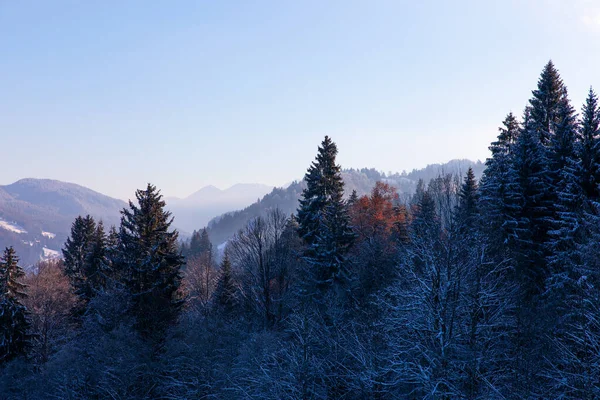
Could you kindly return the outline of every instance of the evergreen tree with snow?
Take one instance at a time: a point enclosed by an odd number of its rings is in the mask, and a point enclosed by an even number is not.
[[[97,225],[93,236],[87,248],[86,262],[83,270],[84,280],[83,284],[78,293],[80,297],[84,302],[88,302],[97,293],[105,288],[112,274],[112,266],[109,258],[108,239],[101,220]]]
[[[498,139],[489,146],[492,155],[486,162],[486,166],[480,187],[480,204],[483,218],[481,222],[492,254],[497,259],[505,259],[509,250],[508,243],[510,238],[513,233],[517,223],[516,214],[520,197],[519,183],[517,178],[512,160],[514,154],[515,144],[520,132],[519,120],[510,112],[503,122],[503,126],[499,128]]]
[[[529,102],[530,104],[530,122],[527,128],[532,129],[536,132],[542,146],[550,146],[551,139],[555,132],[556,126],[560,121],[560,111],[561,103],[565,96],[565,87],[558,71],[551,60],[545,66],[539,78],[536,90],[532,91],[532,97]]]
[[[129,208],[123,209],[119,237],[125,284],[132,296],[132,312],[136,319],[136,327],[143,336],[160,340],[168,326],[175,322],[182,305],[178,291],[181,283],[180,271],[185,261],[178,250],[178,232],[170,228],[173,220],[170,213],[164,210],[165,204],[162,196],[155,186],[148,184],[146,190],[136,190],[137,205],[130,201]]]
[[[471,167],[469,167],[459,194],[459,202],[456,213],[456,216],[459,221],[460,230],[463,232],[469,232],[473,231],[477,228],[479,212],[479,196],[478,187],[474,173]]]
[[[563,94],[557,106],[555,113],[555,120],[552,126],[552,134],[550,138],[548,159],[549,158],[551,172],[554,178],[554,182],[558,182],[561,179],[560,174],[561,170],[571,163],[576,157],[576,150],[578,135],[578,130],[575,111],[568,98],[566,86],[563,90]]]
[[[344,187],[342,179],[340,166],[336,164],[337,146],[327,135],[318,150],[316,159],[309,168],[305,176],[307,185],[302,194],[299,208],[297,212],[298,231],[306,246],[304,257],[309,266],[309,278],[312,282],[307,289],[311,292],[315,289],[325,290],[335,284],[343,284],[350,278],[347,268],[346,255],[354,240],[354,235],[349,224],[349,218],[347,206],[343,199]]]
[[[25,354],[30,344],[30,336],[29,332],[30,328],[29,313],[22,302],[26,295],[25,291],[26,287],[22,282],[24,275],[22,268],[18,264],[19,260],[13,248],[8,246],[4,251],[0,261],[0,363],[6,362],[18,356]]]
[[[85,272],[88,255],[87,254],[96,232],[96,224],[93,218],[89,215],[84,217],[78,216],[73,223],[71,229],[71,233],[66,242],[62,251],[65,268],[65,272],[69,278],[74,289],[77,292],[81,291],[85,280]]]
[[[221,263],[221,269],[219,278],[213,295],[215,306],[226,314],[231,314],[234,310],[238,302],[237,295],[237,289],[234,280],[231,262],[228,254],[226,251],[224,257]]]
[[[513,195],[521,201],[514,206],[517,223],[513,233],[513,254],[515,255],[517,279],[520,281],[524,295],[528,296],[540,294],[543,290],[548,271],[545,259],[548,239],[548,232],[551,227],[553,205],[548,195],[548,191],[552,183],[545,150],[539,136],[539,132],[531,127],[528,110],[526,109],[523,128],[516,143],[513,160],[515,171],[515,177],[518,183],[518,194]]]
[[[577,150],[579,159],[581,160],[582,176],[582,183],[586,196],[591,200],[597,202],[600,198],[600,119],[600,110],[598,106],[598,98],[592,88],[590,88],[586,101],[582,109],[581,115],[582,115],[579,132],[580,141]]]

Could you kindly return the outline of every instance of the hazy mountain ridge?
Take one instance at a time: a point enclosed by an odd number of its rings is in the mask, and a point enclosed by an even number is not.
[[[223,190],[211,185],[206,186],[184,198],[166,198],[167,208],[176,217],[174,225],[184,232],[190,232],[204,226],[214,217],[221,214],[235,209],[239,209],[255,202],[273,190],[273,186],[254,183],[245,184],[240,183]]]
[[[480,179],[486,165],[480,161],[473,161],[465,159],[455,159],[444,163],[432,164],[420,169],[414,169],[410,172],[386,174],[372,168],[348,169],[342,171],[342,177],[344,181],[346,198],[355,190],[359,196],[369,193],[377,181],[384,181],[397,188],[399,194],[408,197],[415,191],[417,183],[421,178],[425,183],[438,176],[444,174],[456,174],[463,176],[469,167],[473,168],[476,178]],[[285,188],[275,188],[258,201],[241,210],[229,212],[214,218],[207,224],[213,243],[219,244],[227,240],[240,229],[246,225],[249,220],[260,215],[265,215],[267,210],[278,207],[288,215],[295,213],[298,206],[298,200],[305,186],[304,181],[295,181]]]

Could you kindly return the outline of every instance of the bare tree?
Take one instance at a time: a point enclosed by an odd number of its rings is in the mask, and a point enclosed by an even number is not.
[[[77,303],[77,297],[73,292],[68,278],[64,272],[61,260],[48,260],[38,264],[34,272],[27,275],[24,281],[28,288],[28,295],[24,302],[31,314],[34,343],[34,354],[38,362],[45,363],[60,344],[65,343],[74,331],[70,319],[71,312]]]
[[[290,260],[292,256],[288,244],[289,238],[286,234],[289,228],[288,218],[278,208],[268,212],[267,217],[258,217],[249,222],[247,226],[238,232],[228,245],[228,250],[234,265],[240,272],[242,280],[243,292],[248,306],[256,313],[261,316],[264,328],[271,328],[281,317],[281,304],[289,284],[290,272]]]

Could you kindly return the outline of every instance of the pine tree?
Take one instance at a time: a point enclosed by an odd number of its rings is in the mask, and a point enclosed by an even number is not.
[[[297,215],[299,226],[298,232],[306,245],[304,258],[311,267],[310,273],[313,289],[327,289],[335,283],[344,283],[349,279],[345,257],[355,237],[350,228],[348,211],[343,198],[344,185],[342,180],[340,166],[336,164],[337,146],[327,135],[318,150],[317,156],[305,175],[307,186],[303,191]]]
[[[559,107],[565,95],[565,88],[558,71],[551,60],[545,66],[538,81],[537,89],[532,92],[533,96],[530,100],[530,106],[531,113],[530,117],[531,123],[529,127],[536,132],[542,146],[549,146],[551,139],[555,132],[555,126],[559,121]]]
[[[459,203],[457,209],[456,215],[460,222],[460,230],[464,232],[469,232],[475,230],[477,227],[479,212],[478,208],[479,206],[479,195],[478,188],[474,173],[471,167],[469,167],[459,194]]]
[[[199,247],[198,249],[200,254],[204,255],[207,259],[209,263],[212,263],[213,255],[213,246],[210,240],[207,229],[203,227],[200,237]]]
[[[124,265],[125,283],[133,298],[133,313],[136,318],[137,329],[146,337],[161,339],[166,328],[175,321],[183,303],[178,295],[181,278],[180,270],[184,262],[177,245],[178,231],[169,229],[173,220],[170,213],[164,210],[165,203],[155,186],[148,184],[147,188],[136,192],[137,205],[130,201],[129,208],[123,210],[119,237],[121,245],[121,257]]]
[[[575,111],[569,101],[566,88],[564,88],[562,96],[556,108],[556,113],[555,120],[553,124],[553,133],[550,139],[549,154],[548,156],[550,163],[551,170],[555,177],[555,182],[560,179],[559,175],[561,170],[568,165],[570,159],[575,159],[575,150],[578,137],[576,115]]]
[[[489,148],[493,156],[486,161],[486,166],[480,187],[480,205],[482,212],[482,222],[491,253],[497,260],[504,259],[508,256],[508,242],[516,227],[517,222],[516,218],[520,196],[519,184],[512,160],[516,143],[520,130],[519,122],[513,114],[509,113],[503,122],[503,126],[499,128],[500,132],[497,139]]]
[[[545,281],[548,271],[545,260],[548,238],[548,232],[551,227],[552,219],[552,203],[547,192],[552,183],[545,150],[539,137],[539,132],[532,128],[529,110],[526,110],[523,127],[515,146],[515,153],[513,159],[516,179],[518,183],[518,194],[511,194],[512,198],[517,198],[521,201],[515,205],[515,217],[517,224],[512,234],[513,248],[513,253],[515,257],[517,278],[520,282],[525,296],[537,295],[543,291]]]
[[[348,207],[351,207],[358,202],[358,197],[357,193],[355,189],[354,188],[347,202]]]
[[[547,264],[548,246],[553,219],[553,196],[548,193],[552,183],[547,150],[543,145],[530,114],[531,109],[527,108],[524,115],[522,129],[517,140],[512,161],[516,180],[512,186],[517,188],[516,193],[511,193],[511,197],[516,199],[513,216],[517,223],[509,238],[510,253],[514,266],[514,275],[510,276],[516,287],[515,306],[516,333],[512,339],[513,348],[509,350],[514,357],[514,392],[526,397],[541,393],[542,388],[543,360],[535,356],[548,346],[546,335],[547,323],[543,313],[544,307],[541,297],[546,287],[546,282],[550,272]]]
[[[237,305],[238,300],[237,297],[237,290],[234,281],[231,262],[228,254],[226,251],[221,264],[221,270],[220,275],[214,294],[213,294],[215,305],[226,314],[231,314]]]
[[[201,248],[200,240],[201,242],[201,235],[199,231],[195,230],[194,230],[190,239],[189,246],[187,249],[186,256],[188,257],[192,257],[196,256],[201,253],[200,246]]]
[[[25,354],[30,344],[30,324],[28,311],[21,301],[26,297],[25,291],[26,287],[21,281],[24,276],[24,272],[18,264],[19,260],[13,248],[11,247],[5,249],[2,257],[0,260],[0,363],[8,361],[18,356]]]
[[[102,220],[97,225],[93,236],[88,246],[85,266],[83,273],[85,280],[83,285],[79,293],[81,299],[87,302],[97,293],[105,288],[112,274],[112,268],[111,263],[108,257],[109,253],[108,243],[108,239],[105,233]]]
[[[440,228],[438,215],[437,215],[435,202],[433,197],[429,191],[424,191],[420,197],[419,203],[417,204],[415,212],[415,217],[411,227],[415,235],[420,238],[429,238],[435,240],[439,236]]]
[[[597,202],[600,197],[600,131],[600,110],[598,106],[598,98],[591,87],[588,96],[582,110],[582,118],[579,131],[580,143],[577,149],[579,157],[581,161],[582,175],[582,182],[586,196],[590,199]]]
[[[86,268],[87,256],[87,252],[96,232],[96,224],[93,218],[89,214],[85,217],[78,216],[73,223],[71,229],[71,234],[64,245],[63,254],[65,268],[65,272],[69,278],[74,289],[77,292],[81,291],[85,280],[84,272]]]
[[[106,249],[105,256],[108,263],[108,270],[109,276],[108,283],[112,285],[123,281],[123,271],[120,256],[121,253],[119,232],[115,226],[111,226],[107,235],[106,236]]]

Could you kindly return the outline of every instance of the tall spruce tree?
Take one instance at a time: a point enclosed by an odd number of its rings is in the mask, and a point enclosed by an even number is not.
[[[554,135],[556,125],[560,119],[559,112],[560,105],[565,95],[565,87],[558,71],[551,60],[545,66],[538,81],[536,90],[532,91],[532,97],[529,102],[530,104],[530,120],[529,129],[533,129],[536,133],[542,146],[550,146],[551,137]]]
[[[518,193],[510,194],[521,201],[514,206],[517,223],[512,234],[513,242],[513,253],[516,259],[516,274],[524,295],[529,298],[530,296],[540,294],[543,290],[548,271],[545,259],[548,239],[548,234],[552,221],[552,202],[548,195],[548,190],[552,183],[548,166],[547,153],[542,144],[538,131],[532,128],[528,108],[525,112],[523,127],[516,144],[513,162],[515,173],[514,177],[518,183]]]
[[[144,337],[161,340],[166,328],[175,322],[183,303],[178,294],[181,280],[180,270],[185,261],[178,250],[178,231],[170,229],[173,219],[170,212],[164,210],[165,203],[160,193],[155,186],[148,184],[146,190],[136,190],[137,205],[130,201],[129,208],[123,209],[119,238],[121,251],[120,257],[124,267],[125,284],[132,296],[132,311],[136,319],[136,327]]]
[[[21,301],[27,296],[25,292],[26,287],[22,282],[24,275],[22,268],[18,265],[19,260],[13,248],[9,247],[4,250],[0,263],[0,363],[9,361],[21,355],[25,354],[30,344],[30,324],[28,311]]]
[[[515,146],[520,130],[519,122],[513,114],[509,113],[503,122],[503,126],[499,128],[499,134],[497,139],[489,148],[493,156],[486,161],[486,166],[480,187],[480,203],[483,217],[482,224],[491,253],[497,260],[506,258],[509,250],[508,242],[516,227],[518,206],[520,197],[519,192],[519,185],[512,160],[514,154]]]
[[[600,131],[600,110],[598,106],[598,98],[592,88],[590,88],[586,101],[582,109],[582,115],[579,133],[580,139],[580,143],[577,149],[579,157],[581,161],[582,175],[582,183],[586,196],[591,200],[597,202],[600,197]]]
[[[96,232],[96,224],[93,218],[89,214],[86,217],[78,216],[73,223],[71,229],[71,233],[66,242],[62,251],[64,260],[65,272],[69,278],[72,286],[76,292],[80,292],[85,282],[85,270],[88,257],[87,254]]]
[[[310,267],[311,288],[324,290],[337,283],[343,284],[350,278],[346,269],[347,265],[346,255],[354,240],[354,235],[349,225],[349,217],[346,205],[343,199],[344,187],[340,166],[336,164],[337,146],[327,135],[318,150],[316,159],[309,168],[305,176],[307,185],[302,194],[297,216],[299,226],[298,231],[306,246],[304,257]]]

